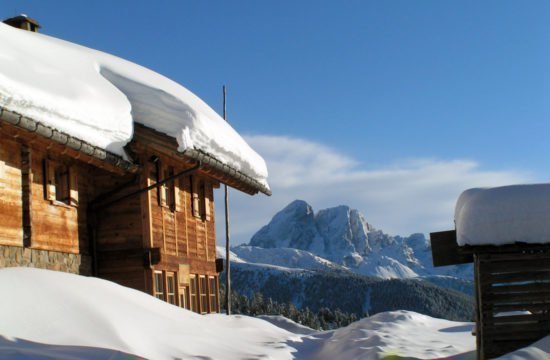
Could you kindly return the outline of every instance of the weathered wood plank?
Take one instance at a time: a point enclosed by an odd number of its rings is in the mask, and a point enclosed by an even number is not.
[[[470,254],[463,254],[456,241],[456,233],[455,229],[450,231],[434,232],[430,233],[430,238],[431,242],[433,263],[434,267],[468,263],[473,262],[473,256]]]

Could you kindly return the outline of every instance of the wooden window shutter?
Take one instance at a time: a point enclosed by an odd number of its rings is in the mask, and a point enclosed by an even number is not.
[[[55,201],[56,199],[55,173],[55,163],[48,159],[44,159],[43,164],[44,174],[44,194],[46,200]]]
[[[191,186],[192,206],[192,210],[193,216],[197,217],[201,217],[200,210],[200,205],[198,189],[198,181],[197,177],[193,176],[191,176]]]
[[[165,189],[166,193],[165,194],[166,204],[173,212],[176,208],[176,181],[172,180],[165,184]],[[174,174],[174,168],[171,166],[165,170],[165,178],[169,178],[173,176]]]
[[[174,203],[175,211],[180,212],[184,211],[183,205],[184,201],[179,197],[184,196],[184,192],[182,191],[185,187],[181,184],[183,184],[183,179],[179,179],[174,181]]]
[[[167,195],[168,188],[167,190],[168,184],[166,183],[159,187],[160,193],[160,198],[159,196],[160,204],[161,206],[166,207],[168,206]]]
[[[78,206],[79,201],[78,196],[78,180],[77,171],[76,167],[70,167],[68,168],[69,178],[69,204],[73,206]]]
[[[157,187],[158,205],[162,206],[166,206],[166,184]],[[157,183],[161,181],[163,172],[162,169],[164,168],[162,167],[160,160],[155,163],[156,167],[156,181]]]
[[[204,189],[203,193],[204,195],[204,216],[206,221],[210,221],[211,219],[210,200],[210,188],[209,183],[205,182],[203,183]]]

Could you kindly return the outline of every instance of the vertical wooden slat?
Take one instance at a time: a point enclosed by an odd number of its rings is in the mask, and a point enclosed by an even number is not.
[[[32,246],[32,188],[33,178],[31,162],[31,151],[29,147],[24,144],[21,148],[21,164],[22,186],[22,200],[23,212],[22,216],[23,222],[23,246],[28,247]]]
[[[188,223],[187,219],[188,219],[190,215],[189,207],[187,199],[186,191],[182,191],[181,194],[183,197],[184,220],[185,228],[185,255],[189,257],[189,238]],[[182,187],[182,189],[187,189],[186,187]],[[181,178],[181,182],[185,181]]]
[[[479,265],[479,256],[474,254],[474,282],[476,298],[476,313],[475,311],[476,319],[476,341],[477,359],[483,360],[483,356],[482,327],[482,319],[483,319],[481,295],[481,281]]]
[[[151,191],[146,191],[141,196],[142,221],[143,229],[143,244],[145,248],[153,248],[152,212],[151,205]],[[140,182],[142,187],[148,187],[151,185],[150,174],[150,167],[149,162],[145,162],[144,169]],[[146,273],[146,283],[149,284],[150,279],[151,275]]]

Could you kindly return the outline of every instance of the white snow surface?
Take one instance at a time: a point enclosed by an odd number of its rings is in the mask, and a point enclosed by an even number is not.
[[[289,268],[294,268],[314,270],[349,270],[347,268],[315,255],[307,251],[293,248],[273,248],[267,249],[259,247],[242,245],[231,248],[232,252],[238,256],[237,262],[246,262],[250,263],[274,265]]]
[[[424,359],[471,353],[475,342],[470,333],[472,324],[437,319],[407,311],[397,311],[378,314],[337,330],[323,332],[313,331],[282,317],[271,317],[268,322],[261,319],[236,315],[228,316],[221,314],[199,315],[166,303],[146,294],[104,280],[45,270],[26,268],[0,269],[0,288],[7,289],[0,298],[0,353],[1,359],[31,358],[38,355],[42,358],[68,359],[83,358],[113,358],[117,351],[151,359],[195,358],[228,359],[375,359],[387,355],[412,356]]]
[[[178,151],[194,148],[209,154],[220,161],[253,178],[268,188],[266,163],[223,118],[193,93],[175,82],[155,72],[136,64],[109,54],[41,34],[22,30],[0,23],[0,40],[2,47],[0,54],[0,106],[34,119],[46,125],[119,155],[126,156],[122,147],[132,139],[134,121],[175,138],[179,144]]]
[[[512,244],[516,242],[533,243],[550,243],[550,222],[547,217],[550,212],[550,184],[532,184],[530,185],[515,185],[491,188],[476,188],[467,190],[460,195],[455,208],[455,221],[457,236],[457,244],[462,245],[495,245]]]

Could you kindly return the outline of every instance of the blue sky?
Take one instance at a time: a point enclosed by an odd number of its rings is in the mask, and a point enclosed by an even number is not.
[[[41,22],[43,33],[118,55],[162,73],[190,89],[219,111],[221,107],[221,85],[228,85],[228,119],[267,160],[274,196],[248,197],[232,192],[232,229],[235,243],[247,241],[252,233],[268,221],[274,213],[295,198],[305,199],[317,209],[344,204],[359,209],[374,226],[394,234],[452,229],[453,205],[461,191],[469,187],[548,181],[550,151],[547,138],[550,133],[549,71],[550,57],[550,3],[542,1],[231,1],[46,1],[3,0],[0,15],[4,18],[24,12]]]

